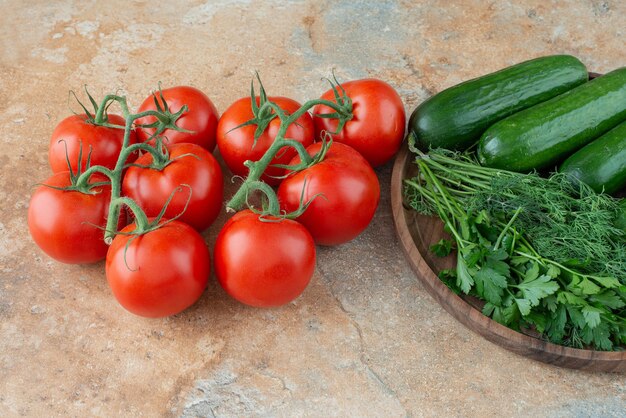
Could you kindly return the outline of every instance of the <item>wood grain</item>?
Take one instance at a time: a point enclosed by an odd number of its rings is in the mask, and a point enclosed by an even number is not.
[[[397,156],[393,168],[391,190],[392,212],[396,231],[406,256],[417,277],[423,284],[431,296],[449,313],[468,328],[490,341],[518,354],[546,363],[562,367],[594,371],[626,372],[626,352],[607,352],[569,348],[550,343],[533,336],[514,331],[492,320],[480,312],[480,301],[458,297],[436,275],[442,268],[452,268],[455,264],[455,254],[445,258],[438,258],[428,250],[431,245],[438,241],[445,235],[442,222],[437,218],[420,215],[413,210],[406,208],[403,203],[402,186],[403,180],[415,174],[415,166],[412,155],[405,144]]]

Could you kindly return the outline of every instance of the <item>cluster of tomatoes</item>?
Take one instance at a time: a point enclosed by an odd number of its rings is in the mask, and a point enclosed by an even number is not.
[[[244,177],[244,203],[226,204],[227,208],[240,210],[221,227],[213,251],[215,275],[226,292],[241,302],[258,307],[280,306],[298,297],[308,285],[315,269],[315,245],[336,245],[352,240],[367,227],[374,215],[381,194],[374,168],[390,160],[400,147],[406,126],[403,103],[395,90],[381,80],[365,79],[334,86],[319,99],[301,105],[292,99],[265,95],[246,97],[235,102],[220,116],[210,99],[198,89],[183,86],[160,90],[146,99],[134,115],[129,112],[124,97],[108,96],[99,105],[90,97],[95,111],[69,117],[60,122],[51,136],[48,159],[54,174],[36,189],[29,204],[28,224],[33,239],[48,256],[65,263],[92,263],[106,258],[106,277],[114,295],[123,307],[140,316],[159,317],[177,314],[191,305],[204,293],[211,270],[210,253],[201,233],[213,224],[224,205],[224,176],[213,153],[215,146],[233,175]],[[261,207],[252,206],[247,192],[262,191]],[[106,112],[115,100],[121,105],[123,116]],[[287,145],[277,150],[271,147],[280,140]]]

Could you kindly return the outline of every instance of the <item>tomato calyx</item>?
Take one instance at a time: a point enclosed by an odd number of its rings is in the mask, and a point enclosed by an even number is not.
[[[159,137],[166,130],[170,130],[187,133],[194,133],[194,132],[178,126],[176,123],[181,116],[188,111],[188,105],[183,105],[177,112],[172,113],[162,91],[161,84],[159,82],[159,87],[158,98],[156,91],[152,94],[156,109],[156,111],[147,111],[139,113],[135,118],[136,119],[146,116],[154,116],[157,121],[147,124],[137,124],[137,127],[144,129],[150,129],[154,128],[155,132],[148,138],[146,142]]]
[[[312,198],[305,202],[304,197],[306,189],[306,178],[304,184],[300,198],[300,203],[297,209],[288,213],[282,210],[275,192],[268,184],[262,181],[256,181],[246,184],[247,193],[246,194],[246,205],[248,209],[258,215],[260,220],[264,222],[279,222],[285,219],[295,219],[302,215],[314,200],[319,197],[325,198],[322,194],[315,194]],[[254,191],[258,191],[262,193],[261,198],[261,209],[257,209],[254,205],[249,202],[249,197]]]
[[[133,200],[124,196],[119,196],[111,200],[110,206],[119,210],[122,206],[126,206],[131,212],[134,219],[135,229],[130,232],[106,231],[111,232],[115,235],[121,234],[125,235],[140,236],[148,233],[164,226],[178,219],[186,210],[191,199],[192,191],[191,185],[183,184],[173,190],[158,215],[151,221],[140,206]],[[189,194],[185,206],[176,216],[164,220],[165,213],[175,194],[182,191],[183,187],[189,189]],[[110,235],[104,238],[107,244],[111,243],[113,239]]]
[[[338,119],[338,124],[335,132],[330,133],[333,134],[339,134],[343,129],[346,123],[353,119],[353,106],[352,99],[347,94],[345,90],[338,81],[333,71],[332,76],[333,80],[326,78],[326,80],[330,83],[333,93],[335,101],[338,106],[335,110],[335,112],[322,114],[314,114],[313,117],[336,119]]]
[[[85,165],[84,170],[82,164],[82,156],[83,152],[82,141],[79,145],[79,152],[76,173],[72,168],[69,157],[65,140],[59,140],[64,144],[69,177],[70,181],[70,185],[65,187],[58,187],[42,183],[44,186],[58,190],[69,191],[76,191],[85,194],[96,194],[100,191],[95,189],[106,185],[110,185],[111,181],[95,182],[89,182],[91,174],[84,176],[84,172],[90,171],[92,149],[90,148]]]
[[[286,178],[295,173],[311,167],[323,161],[332,143],[332,136],[328,132],[324,132],[322,136],[320,150],[311,157],[307,152],[305,155],[299,154],[300,162],[294,165],[284,164],[273,164],[272,167],[282,168],[288,170],[289,172],[279,178]]]
[[[254,78],[251,82],[251,91],[250,95],[251,99],[251,109],[253,114],[253,118],[231,129],[229,132],[246,126],[255,125],[257,126],[254,135],[252,149],[255,146],[259,138],[267,128],[273,119],[280,116],[278,114],[286,115],[284,111],[274,103],[269,100],[265,89],[262,83],[258,72],[254,72],[259,83],[260,92],[257,104],[257,98],[254,85]]]
[[[153,169],[158,171],[162,171],[170,164],[180,159],[187,157],[191,157],[200,160],[200,157],[191,153],[187,153],[176,156],[178,157],[171,158],[168,147],[164,143],[164,137],[157,137],[154,147],[145,143],[139,144],[135,144],[130,147],[133,150],[139,150],[151,154],[152,160],[149,165],[145,165],[134,163],[125,164],[124,168],[135,167]]]
[[[84,122],[92,125],[106,127],[116,129],[124,129],[125,127],[117,124],[109,123],[108,112],[108,107],[115,102],[114,95],[110,95],[105,98],[100,105],[95,100],[88,90],[85,84],[84,89],[86,94],[93,108],[93,112],[88,109],[81,101],[73,90],[70,90],[70,93],[83,110],[84,118]],[[77,112],[71,111],[76,115],[82,115]]]

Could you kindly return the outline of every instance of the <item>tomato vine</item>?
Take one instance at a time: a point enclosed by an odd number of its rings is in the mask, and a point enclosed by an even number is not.
[[[129,199],[121,198],[121,190],[122,174],[129,156],[139,151],[143,151],[152,155],[156,165],[164,166],[168,159],[167,151],[163,149],[162,139],[157,136],[166,129],[182,131],[176,124],[177,119],[188,110],[186,105],[178,111],[172,114],[166,106],[157,110],[149,110],[134,114],[129,111],[126,97],[117,95],[106,95],[98,106],[90,97],[97,110],[92,122],[106,127],[106,111],[112,102],[117,102],[120,106],[125,123],[122,147],[116,163],[113,169],[97,165],[88,168],[77,178],[76,183],[79,189],[88,185],[90,176],[96,173],[100,173],[108,177],[111,182],[111,198],[104,238],[107,244],[111,243],[116,233],[117,220],[120,215],[122,203],[130,206],[137,222],[136,234],[147,232],[148,228],[146,216],[141,208]],[[147,116],[153,116],[158,120],[150,126],[157,129],[154,135],[157,139],[155,146],[144,143],[129,144],[131,133],[134,128],[134,121]]]
[[[251,86],[251,100],[255,117],[234,129],[256,123],[255,141],[260,136],[273,118],[278,117],[280,121],[280,127],[272,145],[260,159],[256,161],[247,160],[244,164],[249,170],[247,177],[226,205],[226,210],[232,213],[247,205],[249,194],[256,190],[261,191],[267,200],[267,206],[263,214],[275,217],[296,217],[306,208],[306,204],[301,205],[297,213],[284,215],[280,213],[280,206],[274,190],[268,185],[260,180],[262,175],[279,152],[288,147],[295,149],[301,161],[295,165],[277,165],[276,167],[284,168],[294,172],[303,170],[319,162],[324,156],[331,142],[324,134],[321,139],[324,145],[319,153],[314,156],[310,156],[303,145],[297,141],[286,138],[287,129],[304,114],[317,105],[324,105],[334,110],[334,113],[320,115],[320,117],[335,118],[339,120],[337,132],[341,131],[346,122],[352,119],[352,102],[336,79],[330,81],[335,97],[335,101],[320,99],[309,100],[293,113],[288,114],[275,103],[268,99],[258,73],[256,77],[260,87],[260,102],[257,106],[253,79]]]

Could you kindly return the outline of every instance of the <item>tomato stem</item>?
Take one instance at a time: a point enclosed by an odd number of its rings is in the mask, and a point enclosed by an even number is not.
[[[107,121],[106,111],[109,107],[110,103],[115,101],[119,103],[120,107],[121,107],[124,118],[130,114],[125,98],[117,95],[106,95],[103,99],[97,109],[94,119],[94,123],[101,126],[106,125]]]
[[[151,225],[145,213],[135,201],[127,197],[121,197],[120,196],[111,199],[109,210],[109,221],[111,218],[111,213],[113,212],[117,213],[117,218],[118,220],[122,205],[127,206],[132,212],[136,226],[134,233],[138,235],[142,233],[146,232],[150,229]],[[109,246],[112,241],[114,234],[109,234],[109,231],[115,231],[115,224],[112,230],[109,230],[108,222],[105,237],[105,241]]]
[[[121,194],[121,190],[122,172],[126,161],[130,153],[128,152],[131,130],[132,132],[132,125],[136,117],[129,114],[125,98],[119,98],[119,102],[123,103],[122,108],[124,112],[124,116],[126,121],[122,150],[120,153],[111,177],[111,199],[107,221],[105,236],[105,241],[109,245],[115,235],[116,227],[120,214],[120,205],[116,203]],[[132,212],[136,215],[135,211]]]
[[[114,179],[113,171],[103,166],[96,165],[89,168],[77,178],[76,185],[77,189],[82,190],[89,187],[89,180],[92,175],[96,173],[100,173],[108,177],[112,181],[113,177]]]
[[[267,199],[267,207],[264,211],[270,214],[280,214],[280,206],[276,195],[272,187],[262,181],[259,180],[243,184],[247,188],[246,195],[247,197],[251,191],[257,190],[263,193]]]

